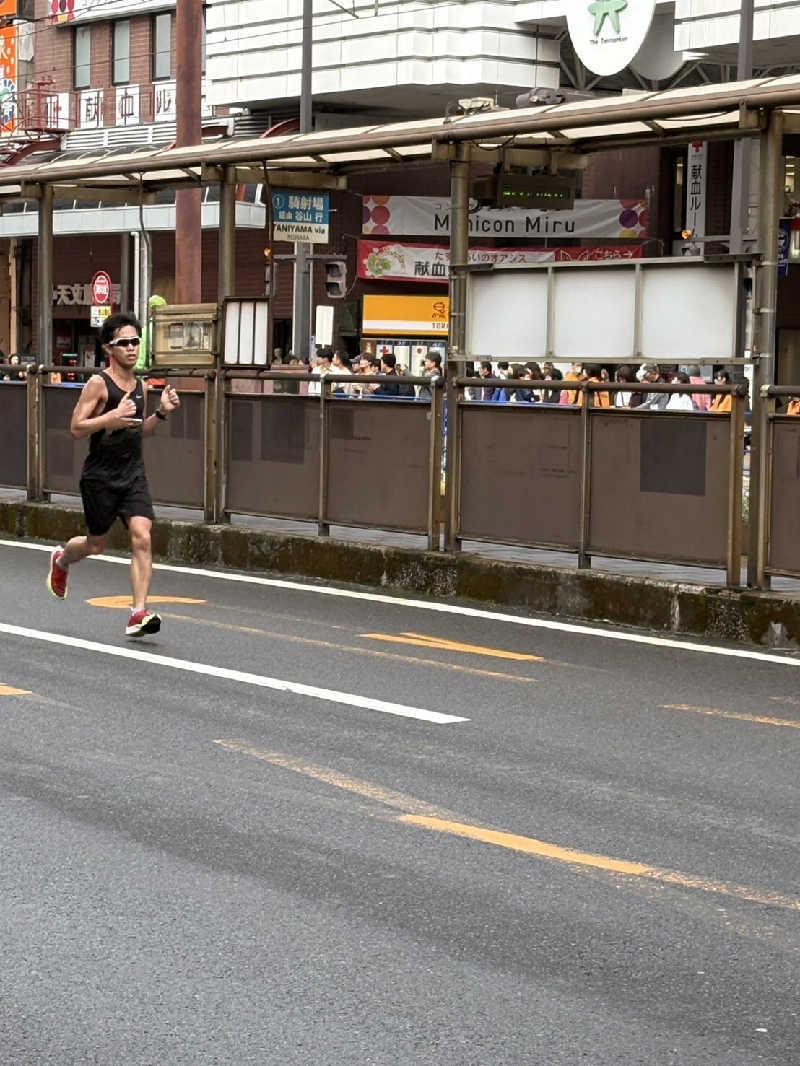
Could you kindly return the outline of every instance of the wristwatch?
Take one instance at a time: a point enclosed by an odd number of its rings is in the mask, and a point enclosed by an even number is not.
[[[159,409],[161,408],[155,410],[155,415],[159,420],[166,421],[168,416]]]

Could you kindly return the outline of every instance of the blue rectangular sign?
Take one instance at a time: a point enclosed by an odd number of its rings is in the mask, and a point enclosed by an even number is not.
[[[274,239],[295,242],[327,244],[329,240],[329,224],[330,206],[328,193],[303,190],[277,190],[272,193],[274,232]]]

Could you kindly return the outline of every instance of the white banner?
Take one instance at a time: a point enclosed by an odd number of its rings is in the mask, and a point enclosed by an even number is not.
[[[368,280],[430,282],[448,283],[449,278],[450,253],[448,246],[372,240],[359,240],[357,257],[358,277]],[[587,247],[554,247],[550,248],[502,247],[485,247],[473,246],[469,248],[468,260],[471,265],[521,266],[545,262],[618,260],[641,258],[641,245],[594,246]]]
[[[496,209],[482,208],[469,212],[469,228],[471,237],[547,239],[581,238],[641,238],[647,233],[647,203],[643,200],[587,200],[576,200],[574,209],[544,211],[519,208]],[[366,236],[450,236],[450,198],[414,196],[370,195],[362,198],[362,234]]]

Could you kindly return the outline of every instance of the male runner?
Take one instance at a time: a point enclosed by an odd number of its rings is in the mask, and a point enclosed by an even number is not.
[[[160,615],[147,610],[147,598],[152,576],[151,525],[155,518],[142,457],[142,437],[151,435],[181,402],[176,390],[168,385],[163,389],[158,410],[144,419],[146,385],[134,375],[141,335],[140,324],[133,314],[122,312],[106,318],[100,334],[100,342],[109,361],[108,369],[92,376],[83,388],[72,415],[69,429],[74,439],[90,437],[90,445],[80,481],[80,486],[88,535],[71,538],[63,549],[57,548],[52,552],[47,587],[58,599],[66,599],[68,566],[103,551],[106,536],[118,516],[129,530],[131,543],[131,575],[133,606],[125,632],[129,637],[158,632],[161,626]]]

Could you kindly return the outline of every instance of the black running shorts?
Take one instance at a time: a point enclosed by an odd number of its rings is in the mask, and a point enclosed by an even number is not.
[[[136,516],[146,517],[153,521],[155,517],[147,481],[145,475],[140,475],[126,485],[112,487],[105,481],[81,478],[80,487],[86,524],[90,534],[96,536],[105,535],[119,517],[127,527],[129,518]]]

